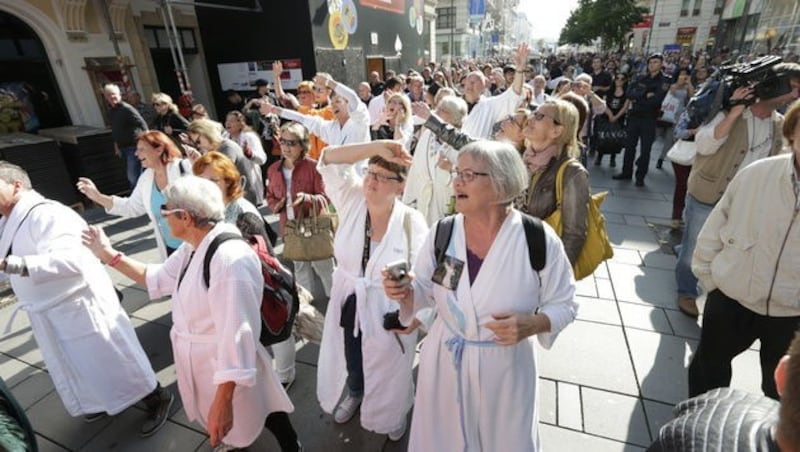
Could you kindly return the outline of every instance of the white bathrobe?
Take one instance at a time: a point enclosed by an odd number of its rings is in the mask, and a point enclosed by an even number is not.
[[[546,225],[546,266],[541,272],[541,282],[530,264],[520,212],[512,211],[503,224],[481,266],[474,283],[470,285],[467,264],[463,269],[456,292],[431,282],[435,264],[433,231],[420,251],[415,266],[415,310],[435,305],[438,314],[422,349],[417,381],[418,385],[408,451],[538,451],[537,418],[538,377],[533,337],[511,346],[499,346],[492,343],[493,333],[482,325],[492,320],[492,314],[540,312],[548,316],[552,326],[551,332],[536,335],[542,347],[549,348],[561,330],[574,320],[577,312],[572,271],[562,245],[554,231]],[[447,253],[466,263],[466,251],[462,215],[457,215]],[[460,373],[454,363],[454,351],[459,348],[455,338],[481,342],[463,344]],[[401,312],[401,322],[412,312]]]
[[[409,172],[403,197],[403,202],[421,212],[430,226],[447,214],[449,204],[454,193],[449,172],[438,167],[440,153],[444,155],[455,165],[459,153],[446,143],[440,143],[432,132],[426,128],[421,133]]]
[[[509,89],[499,95],[491,97],[481,96],[480,100],[473,108],[464,121],[462,127],[462,131],[477,139],[490,139],[491,132],[494,125],[505,117],[513,113],[523,98],[521,95],[515,93],[513,89]]]
[[[219,224],[206,235],[195,251],[189,243],[184,243],[162,264],[148,265],[146,275],[147,289],[152,299],[172,294],[172,314],[173,326],[170,332],[180,395],[188,419],[207,427],[209,411],[219,384],[231,381],[236,383],[233,401],[233,429],[222,439],[225,444],[240,448],[250,446],[263,430],[267,414],[278,411],[289,412],[294,410],[272,367],[270,357],[259,341],[261,323],[259,311],[263,284],[261,265],[256,255],[244,241],[232,240],[220,245],[210,263],[209,290],[203,280],[203,259],[211,241],[221,232],[239,232],[235,226],[228,224]],[[186,271],[182,282],[178,286],[179,275],[185,267]]]
[[[422,215],[399,201],[395,202],[387,230],[377,247],[371,254],[363,278],[361,274],[361,266],[367,210],[362,189],[362,178],[355,173],[352,165],[324,165],[321,158],[318,167],[326,186],[326,192],[338,211],[340,222],[335,239],[335,254],[337,263],[327,310],[318,364],[317,393],[322,409],[329,413],[333,412],[345,386],[347,374],[344,351],[343,330],[340,326],[341,308],[346,298],[354,292],[357,296],[356,330],[361,329],[364,379],[364,396],[361,407],[361,424],[365,429],[383,434],[399,429],[403,424],[413,401],[412,367],[417,336],[416,332],[408,335],[397,335],[382,329],[384,314],[398,309],[398,304],[386,297],[383,288],[381,270],[389,263],[399,260],[414,261],[416,253],[428,230]],[[406,214],[410,215],[410,229],[411,251],[407,245],[408,239],[403,226]],[[398,343],[397,338],[403,343],[403,351]]]
[[[32,330],[56,389],[70,416],[101,412],[117,414],[142,399],[156,388],[157,379],[127,315],[120,304],[109,275],[99,261],[81,242],[81,232],[88,227],[84,220],[70,208],[44,198],[34,191],[25,192],[8,217],[1,220],[0,251],[4,257],[11,246],[11,255],[24,258],[30,276],[8,275],[18,301],[17,308],[28,313]],[[22,221],[31,207],[44,201],[44,205],[39,205]]]

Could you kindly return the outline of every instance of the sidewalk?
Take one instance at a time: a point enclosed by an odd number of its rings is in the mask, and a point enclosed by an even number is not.
[[[610,192],[603,206],[615,255],[592,276],[578,283],[577,293],[580,306],[578,320],[564,330],[551,350],[539,350],[540,394],[539,408],[542,445],[548,451],[643,451],[661,425],[671,418],[671,406],[687,396],[686,368],[699,336],[699,323],[681,314],[675,305],[674,258],[659,241],[670,222],[673,177],[667,163],[664,170],[651,170],[644,188],[636,188],[632,182],[611,181],[612,168],[590,166],[592,190]],[[157,435],[142,440],[137,433],[146,413],[136,406],[114,417],[88,424],[67,414],[54,390],[24,313],[15,318],[12,335],[0,343],[0,374],[27,412],[36,432],[41,451],[212,451],[201,427],[187,421],[178,397],[168,424]],[[318,407],[315,392],[317,345],[298,343],[297,380],[288,393],[296,406],[291,418],[307,451],[405,451],[406,438],[394,444],[384,436],[362,431],[356,418],[345,425],[338,425]],[[125,295],[123,303],[162,384],[177,395],[176,379],[168,333],[171,323],[169,301],[149,302],[143,289],[132,286],[132,282],[112,271],[112,278]],[[154,262],[158,257],[147,220],[112,218],[95,209],[85,212],[88,222],[101,224],[119,249],[140,260]],[[735,360],[732,386],[760,394],[760,375],[757,350],[750,349]],[[272,451],[279,450],[270,433],[264,432],[250,451]],[[14,305],[0,309],[0,324],[4,325],[13,311]]]

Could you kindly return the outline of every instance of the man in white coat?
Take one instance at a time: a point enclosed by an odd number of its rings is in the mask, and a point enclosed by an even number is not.
[[[87,423],[102,418],[105,414],[114,415],[142,400],[149,411],[140,431],[141,436],[150,436],[159,430],[167,420],[175,397],[160,385],[127,315],[121,306],[110,278],[100,262],[81,243],[81,231],[87,227],[85,221],[71,209],[57,202],[45,198],[33,190],[27,172],[15,165],[0,161],[0,251],[4,257],[0,264],[0,270],[6,274],[18,299],[18,309],[28,312],[32,330],[56,389],[70,416],[84,415]]]
[[[492,97],[487,97],[483,95],[486,85],[486,78],[480,71],[474,71],[466,77],[464,87],[464,99],[467,103],[469,113],[462,126],[462,131],[477,139],[486,139],[490,138],[492,127],[506,116],[513,113],[523,99],[523,72],[521,71],[515,73],[511,89],[506,90],[503,94]],[[522,68],[526,67],[529,50],[527,44],[523,43],[517,49],[515,55],[516,67]]]

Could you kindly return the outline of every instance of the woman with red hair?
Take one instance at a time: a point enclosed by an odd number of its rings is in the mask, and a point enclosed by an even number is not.
[[[182,154],[170,137],[159,131],[149,131],[141,134],[138,140],[135,155],[140,160],[144,170],[132,192],[129,197],[111,196],[100,193],[92,180],[84,177],[79,178],[77,185],[78,190],[94,202],[105,208],[108,213],[125,217],[135,217],[147,214],[152,223],[158,248],[163,262],[182,242],[172,236],[165,218],[161,213],[161,207],[165,200],[162,192],[172,181],[186,174],[192,174],[191,166],[188,161],[181,160]]]

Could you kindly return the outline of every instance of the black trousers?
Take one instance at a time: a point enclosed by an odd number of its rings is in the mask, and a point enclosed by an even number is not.
[[[297,435],[286,412],[272,412],[266,417],[265,426],[276,438],[281,448],[281,452],[294,452],[299,450]]]
[[[649,168],[650,155],[656,132],[656,118],[629,117],[627,120],[627,144],[625,149],[622,174],[627,177],[634,175],[633,171],[633,167],[636,154],[637,143],[641,140],[640,151],[639,157],[636,161],[636,171],[635,176],[637,180],[644,180]]]
[[[732,372],[731,363],[734,358],[751,346],[755,339],[760,339],[760,359],[762,378],[761,387],[765,395],[774,399],[779,399],[774,379],[774,371],[780,359],[786,352],[800,324],[800,316],[790,317],[775,317],[760,315],[746,308],[717,289],[708,294],[704,312],[700,342],[691,362],[688,374],[689,396],[694,397],[714,388],[729,386]]]

